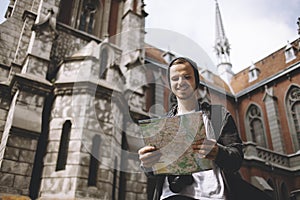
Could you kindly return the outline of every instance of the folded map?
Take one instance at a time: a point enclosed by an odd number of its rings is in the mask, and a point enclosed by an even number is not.
[[[212,168],[212,161],[201,157],[198,153],[194,153],[191,146],[194,141],[199,139],[206,138],[206,133],[201,111],[187,114],[170,117],[156,118],[144,120],[140,120],[139,123],[145,144],[157,147],[162,154],[158,163],[157,163],[152,167],[154,174],[162,174],[185,175],[200,171],[207,170]]]

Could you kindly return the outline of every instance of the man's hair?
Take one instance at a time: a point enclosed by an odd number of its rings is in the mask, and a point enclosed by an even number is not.
[[[200,79],[199,74],[198,68],[196,63],[192,60],[186,57],[178,57],[176,58],[170,62],[169,66],[167,70],[167,75],[169,83],[169,86],[171,90],[170,79],[170,68],[174,65],[180,64],[184,64],[188,63],[193,68],[195,80],[195,84],[196,88],[195,88],[196,90],[199,86]]]

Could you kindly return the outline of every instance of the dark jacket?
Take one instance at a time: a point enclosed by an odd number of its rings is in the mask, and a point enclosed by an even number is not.
[[[236,125],[231,115],[223,106],[219,105],[210,105],[205,103],[200,105],[200,109],[208,113],[208,116],[211,120],[213,128],[215,133],[215,137],[219,146],[219,151],[217,156],[215,162],[221,170],[222,175],[225,187],[226,200],[271,200],[273,199],[264,192],[242,179],[242,178],[238,172],[241,166],[243,159],[242,142],[239,135]],[[154,189],[153,200],[159,200],[162,193],[163,184],[166,176],[164,175],[158,175],[154,176],[152,172],[145,172],[148,177],[156,180],[155,191]],[[175,116],[177,112],[177,105],[175,105],[168,114],[168,116]]]
[[[225,183],[225,187],[227,190],[227,198],[233,199],[229,193],[228,190],[229,187],[226,179],[229,175],[229,177],[238,176],[237,172],[242,164],[243,159],[242,142],[239,136],[237,128],[233,119],[230,113],[221,105],[217,105],[201,104],[200,109],[208,113],[208,116],[211,120],[214,130],[216,139],[219,146],[219,151],[214,163],[221,169],[223,178]],[[153,200],[158,200],[162,193],[163,184],[165,179],[165,175],[154,176],[151,172],[146,174],[148,177],[156,179],[156,183],[155,190],[153,196]],[[168,116],[175,116],[177,112],[177,105],[175,105],[168,114]]]

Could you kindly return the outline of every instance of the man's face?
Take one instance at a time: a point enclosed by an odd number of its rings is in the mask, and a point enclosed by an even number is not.
[[[194,71],[192,67],[189,63],[185,63],[183,64],[176,64],[171,66],[170,71],[170,83],[172,92],[176,95],[177,98],[182,99],[187,99],[191,97],[192,97],[195,92],[196,85],[195,84],[195,80]]]

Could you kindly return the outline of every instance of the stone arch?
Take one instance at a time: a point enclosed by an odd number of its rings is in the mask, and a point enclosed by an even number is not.
[[[300,148],[300,87],[299,85],[291,84],[285,95],[285,106],[287,118],[288,121],[289,131],[291,135],[293,146],[295,152],[299,150]]]
[[[245,125],[247,140],[253,141],[254,142],[258,145],[263,147],[267,147],[267,140],[263,115],[262,110],[259,105],[255,104],[256,103],[251,103],[246,110],[245,117]]]

